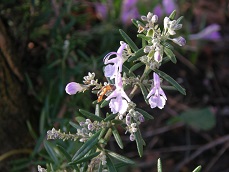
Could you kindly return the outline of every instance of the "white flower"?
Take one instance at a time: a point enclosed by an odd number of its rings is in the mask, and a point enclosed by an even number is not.
[[[165,17],[164,20],[164,29],[168,31],[166,32],[170,35],[175,35],[176,34],[175,30],[178,30],[182,28],[182,24],[180,24],[176,21],[178,20],[172,20],[172,21],[168,18],[170,17]]]

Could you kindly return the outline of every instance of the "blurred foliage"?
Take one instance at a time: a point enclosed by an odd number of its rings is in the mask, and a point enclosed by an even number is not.
[[[90,72],[95,72],[98,78],[102,78],[101,70],[103,56],[109,51],[117,48],[121,39],[118,29],[122,26],[119,18],[121,1],[116,1],[110,9],[108,16],[105,21],[98,18],[94,5],[94,1],[86,1],[82,0],[76,1],[72,0],[66,1],[47,0],[43,1],[39,0],[23,0],[19,1],[11,0],[3,0],[0,5],[1,12],[0,15],[8,26],[11,37],[15,40],[16,52],[20,52],[20,58],[28,87],[30,96],[35,98],[34,105],[39,117],[39,134],[37,134],[37,130],[28,120],[27,124],[30,132],[36,142],[33,152],[30,157],[17,160],[12,162],[12,171],[20,171],[26,168],[44,164],[55,161],[55,165],[54,169],[63,168],[58,166],[63,165],[65,159],[62,155],[56,148],[56,144],[68,148],[67,152],[72,153],[79,147],[74,143],[57,141],[53,143],[44,142],[43,147],[43,140],[46,140],[46,131],[56,125],[64,131],[72,131],[69,122],[74,117],[74,113],[79,106],[85,109],[90,109],[91,95],[89,93],[79,94],[66,99],[64,89],[66,84],[70,81],[82,81],[83,76]],[[52,159],[56,153],[59,159]],[[36,157],[44,157],[41,161]]]

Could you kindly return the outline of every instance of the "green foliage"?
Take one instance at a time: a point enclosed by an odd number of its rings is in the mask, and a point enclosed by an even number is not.
[[[212,129],[215,125],[216,124],[216,120],[214,115],[210,108],[208,106],[207,108],[197,109],[190,109],[181,113],[178,117],[179,120],[190,126],[199,130],[208,130]]]
[[[96,132],[90,139],[88,139],[82,146],[75,154],[72,158],[72,161],[74,161],[78,160],[87,154],[89,150],[91,150],[98,142],[99,141],[98,138],[101,131]]]

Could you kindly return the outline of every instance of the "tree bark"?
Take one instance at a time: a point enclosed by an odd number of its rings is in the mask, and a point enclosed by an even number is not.
[[[8,33],[6,27],[0,17],[0,155],[6,155],[9,151],[16,150],[20,150],[31,147],[32,143],[33,143],[31,135],[29,133],[26,123],[27,119],[29,122],[33,115],[29,103],[27,95],[23,89],[24,81],[20,65],[20,60],[17,55],[17,54],[21,52],[14,52],[18,50],[16,50],[11,41]],[[0,163],[0,171],[9,171],[9,161],[17,156],[11,156],[4,159]]]

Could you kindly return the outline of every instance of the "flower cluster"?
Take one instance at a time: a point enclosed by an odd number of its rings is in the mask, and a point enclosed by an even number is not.
[[[123,158],[112,153],[105,149],[107,143],[113,134],[116,141],[120,148],[124,147],[117,129],[118,125],[122,127],[131,135],[129,137],[130,141],[136,141],[140,156],[142,156],[143,143],[143,139],[141,135],[139,125],[147,119],[152,119],[151,115],[142,109],[137,108],[134,99],[139,90],[141,91],[145,101],[152,109],[155,108],[163,109],[167,101],[167,97],[161,86],[162,79],[160,77],[164,78],[182,93],[182,87],[172,79],[159,69],[161,65],[169,60],[176,62],[172,46],[167,41],[173,42],[181,46],[185,45],[186,41],[182,36],[173,37],[182,26],[180,23],[181,18],[174,20],[174,12],[168,17],[164,17],[164,27],[162,30],[158,25],[158,16],[150,12],[145,16],[141,17],[143,23],[138,21],[138,36],[142,38],[143,46],[140,50],[126,34],[122,35],[126,42],[120,42],[120,46],[116,52],[111,52],[106,55],[103,60],[104,64],[104,75],[108,81],[100,84],[95,77],[95,73],[88,73],[88,75],[83,77],[83,84],[75,82],[71,82],[67,84],[65,90],[67,94],[71,95],[91,89],[92,93],[96,93],[98,97],[96,104],[96,108],[95,113],[91,113],[84,110],[79,110],[84,118],[83,122],[78,122],[77,127],[77,132],[74,134],[69,133],[67,134],[53,128],[47,132],[47,139],[78,140],[81,142],[85,142],[81,148],[77,151],[72,160],[75,163],[89,157],[92,159],[88,165],[88,171],[93,171],[99,168],[105,171],[110,170],[108,167],[111,161],[110,158],[113,156]],[[134,70],[144,65],[145,69],[141,76],[136,76]],[[124,65],[127,60],[137,64],[129,70]],[[109,104],[110,112],[103,115],[101,108]],[[45,172],[44,169],[38,166],[38,172]],[[153,74],[153,80],[149,75],[151,71]],[[166,56],[163,58],[164,52]]]
[[[72,140],[75,141],[81,137],[83,137],[78,134],[79,133],[75,134],[71,134],[70,131],[67,135],[67,133],[63,133],[59,130],[56,130],[54,127],[52,130],[48,130],[47,133],[47,140],[54,139],[68,140]]]
[[[146,16],[142,16],[141,19],[146,23],[143,27],[143,25],[139,23],[138,26],[139,30],[138,31],[139,33],[143,33],[147,39],[147,41],[148,45],[144,47],[144,52],[148,55],[146,56],[142,56],[140,60],[147,65],[152,69],[158,68],[163,59],[164,46],[163,44],[166,40],[170,40],[179,45],[180,46],[184,46],[186,42],[184,38],[180,36],[176,38],[172,38],[169,36],[172,36],[176,34],[175,30],[178,30],[182,28],[182,24],[179,24],[180,20],[172,20],[168,17],[164,17],[164,29],[162,32],[158,25],[157,26],[158,16],[150,12]]]

